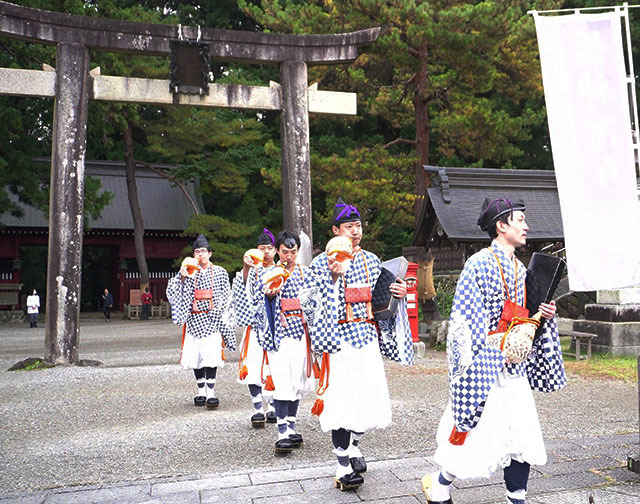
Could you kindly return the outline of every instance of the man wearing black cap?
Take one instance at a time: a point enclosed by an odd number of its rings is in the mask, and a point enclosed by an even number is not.
[[[237,273],[233,280],[232,287],[237,326],[243,329],[244,337],[240,346],[242,350],[240,367],[237,382],[248,386],[253,406],[251,421],[253,427],[263,427],[265,422],[276,423],[276,417],[272,402],[272,394],[263,390],[261,373],[263,357],[263,351],[257,340],[257,336],[254,327],[255,308],[252,299],[260,273],[265,269],[273,266],[276,252],[274,235],[265,227],[257,239],[257,249],[263,253],[263,261],[256,265],[248,253],[243,258],[243,269]],[[265,415],[263,400],[267,401],[267,410]]]
[[[531,353],[521,362],[511,358],[501,349],[502,343],[494,346],[493,341],[505,341],[506,336],[490,337],[493,333],[502,335],[513,320],[527,318],[525,288],[526,268],[514,255],[515,249],[526,244],[528,227],[526,223],[524,201],[502,199],[484,200],[477,224],[493,239],[491,246],[473,255],[466,263],[458,281],[451,312],[447,342],[450,399],[437,430],[438,448],[433,458],[442,470],[422,477],[422,487],[429,504],[451,504],[450,487],[454,479],[489,477],[496,470],[503,469],[508,504],[524,504],[531,463],[539,466],[546,463],[546,453],[531,389],[548,392],[564,388],[566,381],[555,315],[555,302],[542,303],[539,308],[543,318],[542,326],[532,343]]]
[[[228,274],[222,267],[210,263],[211,249],[204,235],[199,235],[193,245],[193,259],[186,258],[177,276],[170,278],[167,289],[167,297],[172,306],[172,319],[175,324],[183,326],[183,343],[180,362],[184,369],[193,369],[199,393],[194,398],[194,405],[215,409],[220,405],[214,389],[216,380],[217,369],[224,366],[224,346],[235,351],[235,325],[230,284]]]
[[[405,305],[406,285],[402,278],[390,286],[392,294],[401,299],[398,310],[393,317],[377,324],[373,317],[371,301],[372,293],[381,272],[381,261],[376,255],[361,248],[362,230],[361,216],[356,207],[338,199],[333,215],[332,234],[349,238],[352,242],[353,258],[344,262],[328,257],[326,252],[316,257],[310,267],[311,273],[305,281],[304,309],[310,329],[311,341],[315,352],[323,355],[319,397],[314,408],[324,432],[331,431],[334,452],[337,456],[335,486],[343,490],[355,489],[365,482],[362,474],[368,469],[359,445],[360,440],[365,431],[387,427],[391,422],[391,407],[379,340],[412,339]]]

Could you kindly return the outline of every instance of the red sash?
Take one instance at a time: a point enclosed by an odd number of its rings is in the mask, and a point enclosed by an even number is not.
[[[366,275],[366,284],[357,286],[347,287],[345,279],[343,275],[343,282],[345,294],[346,312],[346,319],[338,321],[339,324],[350,322],[365,322],[374,321],[371,302],[372,298],[372,294],[369,277],[369,274],[365,254],[362,252]],[[352,303],[366,303],[367,314],[365,319],[354,319]]]
[[[514,317],[517,318],[524,319],[529,316],[529,311],[525,308],[526,304],[526,285],[524,288],[524,301],[522,305],[517,304],[518,275],[517,274],[517,261],[515,261],[515,288],[513,301],[511,298],[502,267],[498,258],[494,251],[489,248],[488,250],[493,254],[497,262],[501,276],[505,293],[505,299],[501,317],[498,323],[496,330],[490,332],[490,334],[506,332],[508,329]]]
[[[192,312],[197,312],[197,300],[209,300],[209,310],[213,310],[214,306],[213,299],[213,289],[197,289],[198,274],[196,273],[195,287],[194,292],[194,299],[193,303]],[[210,264],[209,268],[210,268],[212,284],[213,284],[213,269]]]
[[[284,312],[298,311],[301,310],[301,304],[299,298],[280,298],[281,306],[281,311]]]

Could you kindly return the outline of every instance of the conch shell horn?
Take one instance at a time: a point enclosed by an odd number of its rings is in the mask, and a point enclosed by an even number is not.
[[[274,290],[280,288],[281,286],[291,274],[286,268],[286,263],[277,265],[271,268],[266,272],[264,280],[265,284],[269,289]]]
[[[347,237],[342,236],[338,236],[331,239],[327,244],[325,249],[327,256],[331,259],[341,263],[353,259],[353,245],[351,240]]]
[[[193,257],[187,257],[182,261],[181,268],[186,268],[189,277],[194,277],[197,271],[200,270],[199,263],[197,259]]]
[[[253,262],[254,266],[256,266],[261,263],[264,263],[264,254],[261,250],[257,249],[250,249],[245,252],[245,256],[249,256]]]

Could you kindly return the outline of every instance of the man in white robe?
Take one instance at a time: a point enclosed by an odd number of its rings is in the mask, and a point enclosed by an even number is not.
[[[526,268],[514,255],[515,249],[526,244],[527,230],[524,202],[505,199],[488,200],[484,202],[478,224],[493,240],[491,246],[473,255],[466,263],[458,281],[452,308],[447,344],[450,387],[450,398],[437,431],[438,448],[434,458],[442,470],[422,477],[422,485],[428,504],[451,504],[450,487],[454,479],[488,477],[496,470],[503,469],[508,504],[525,504],[530,465],[546,464],[546,453],[531,389],[546,392],[557,390],[567,385],[555,316],[555,302],[542,303],[539,308],[544,320],[533,341],[531,353],[523,362],[511,363],[504,351],[487,344],[487,335],[497,331],[500,322],[510,317],[526,304],[525,286]]]
[[[199,235],[193,246],[194,257],[198,266],[183,264],[178,274],[168,281],[167,296],[172,308],[172,319],[175,324],[183,326],[183,343],[180,362],[183,368],[193,370],[198,390],[194,400],[195,406],[205,406],[209,409],[216,409],[220,405],[215,390],[217,370],[222,368],[225,362],[224,347],[235,350],[235,324],[230,283],[228,273],[221,267],[210,263],[211,249],[204,235]]]

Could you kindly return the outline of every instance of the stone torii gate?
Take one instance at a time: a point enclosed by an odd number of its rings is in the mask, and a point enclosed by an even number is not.
[[[141,23],[70,15],[22,7],[0,0],[0,35],[43,44],[57,45],[57,67],[48,71],[0,69],[0,95],[54,97],[53,140],[51,168],[45,346],[45,358],[54,362],[72,364],[78,361],[80,291],[83,222],[84,169],[88,104],[90,99],[96,100],[275,110],[281,111],[282,163],[284,226],[312,238],[311,217],[309,127],[308,112],[356,115],[356,94],[318,91],[316,86],[308,87],[307,65],[347,64],[357,58],[359,45],[376,41],[380,30],[376,28],[350,33],[326,35],[289,35]],[[173,81],[105,76],[90,70],[89,50],[168,57],[184,41],[198,44],[198,49],[210,59],[246,63],[279,65],[280,84],[270,83],[269,87],[233,85],[206,84],[195,94],[178,94]]]

